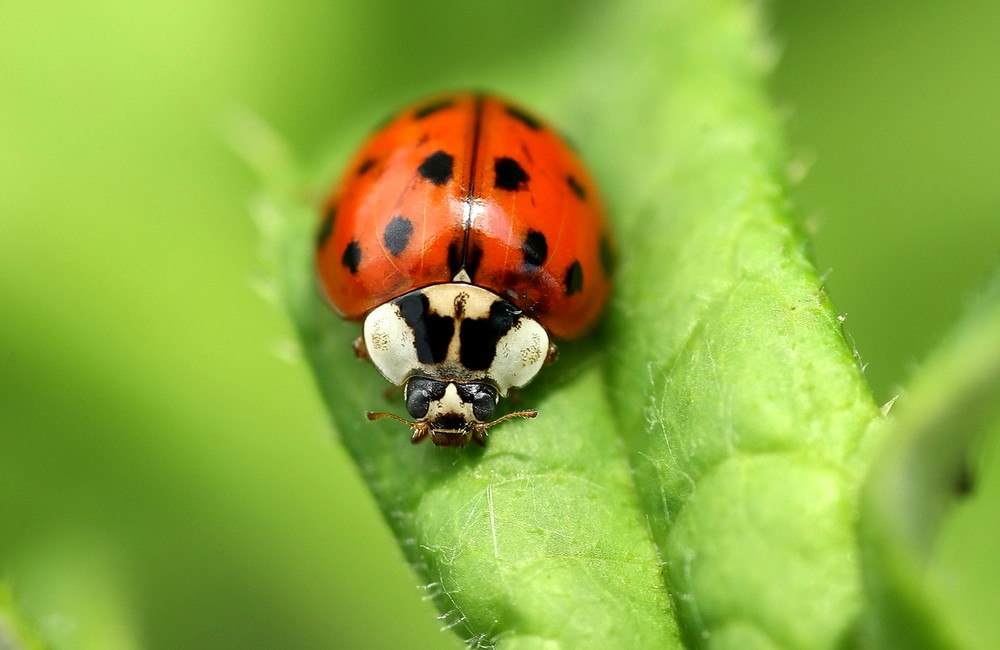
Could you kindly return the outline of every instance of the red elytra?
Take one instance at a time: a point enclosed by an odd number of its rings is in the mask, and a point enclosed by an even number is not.
[[[554,130],[512,103],[488,94],[462,93],[435,97],[407,108],[369,138],[352,160],[342,179],[326,201],[317,238],[317,269],[323,290],[334,309],[345,318],[357,320],[381,304],[411,290],[458,279],[483,287],[512,302],[559,339],[572,339],[586,332],[595,322],[609,293],[609,242],[599,192],[588,170]]]

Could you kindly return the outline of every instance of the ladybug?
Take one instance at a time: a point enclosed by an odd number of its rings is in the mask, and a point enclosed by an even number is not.
[[[569,340],[582,335],[595,324],[610,291],[609,244],[600,195],[591,176],[572,149],[550,127],[515,104],[489,94],[459,93],[434,97],[402,110],[364,144],[324,204],[316,241],[316,266],[322,291],[333,309],[348,320],[363,320],[363,333],[354,344],[357,356],[369,359],[389,382],[402,388],[410,421],[389,413],[367,413],[369,419],[389,417],[410,425],[414,444],[429,437],[438,446],[461,447],[471,440],[484,446],[487,428],[511,417],[536,417],[537,410],[517,411],[490,421],[500,398],[531,381],[557,350],[551,339]]]

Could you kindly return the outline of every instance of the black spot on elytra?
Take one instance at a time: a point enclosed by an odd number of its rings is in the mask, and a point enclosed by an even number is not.
[[[584,188],[573,175],[568,175],[566,178],[566,182],[578,199],[582,200],[586,200],[586,192]]]
[[[448,250],[448,260],[450,277],[454,278],[462,268],[464,260],[463,258],[462,251],[463,242],[460,240],[450,242]]]
[[[487,370],[495,359],[497,344],[500,339],[512,329],[521,317],[521,311],[506,301],[498,300],[491,305],[489,315],[482,319],[466,319],[462,321],[459,334],[460,346],[460,361],[469,370]]]
[[[530,163],[534,162],[533,158],[531,154],[531,151],[526,144],[522,142],[521,146],[520,148],[525,160],[526,160]]]
[[[334,221],[337,209],[336,205],[332,205],[326,209],[319,227],[317,230],[315,244],[317,248],[322,248],[332,233]]]
[[[418,168],[420,175],[435,185],[442,185],[446,183],[452,178],[454,157],[441,150],[439,150],[427,157]]]
[[[471,280],[474,281],[477,272],[483,256],[483,249],[474,243],[467,252],[465,264],[465,269]]]
[[[464,244],[463,240],[459,239],[449,243],[448,254],[448,258],[449,270],[452,278],[456,275],[464,268],[471,281],[474,281],[477,271],[482,259],[483,253],[482,248],[473,243],[467,253],[463,255]]]
[[[400,215],[393,218],[387,225],[383,233],[383,241],[385,246],[393,256],[399,256],[408,245],[414,230],[412,222],[404,216]]]
[[[500,157],[495,160],[494,168],[495,172],[495,186],[500,189],[511,191],[515,191],[524,189],[529,179],[529,175],[517,161],[508,157]]]
[[[607,277],[612,277],[617,261],[614,248],[607,236],[605,235],[600,238],[599,245],[599,260],[603,271]]]
[[[363,175],[371,169],[375,165],[377,161],[371,158],[367,158],[358,167],[356,171],[356,175]]]
[[[518,107],[511,105],[506,105],[506,113],[521,122],[529,128],[536,131],[541,128],[541,124],[539,120],[533,116],[525,112]]]
[[[533,230],[529,230],[525,238],[521,248],[524,259],[525,266],[530,270],[534,270],[543,265],[547,257],[548,250],[546,237],[543,233]]]
[[[356,274],[361,261],[362,254],[361,253],[360,243],[356,240],[352,240],[345,248],[341,261],[344,266],[347,267],[352,274]]]
[[[450,341],[454,333],[454,321],[451,317],[438,315],[430,312],[428,299],[422,292],[417,291],[406,294],[395,301],[401,315],[414,334],[415,345],[418,361],[425,364],[439,363],[445,360]]]
[[[439,111],[449,108],[454,105],[454,100],[447,99],[438,101],[432,102],[418,109],[414,113],[414,118],[418,120],[425,118]]]
[[[565,291],[565,295],[569,296],[582,290],[584,281],[582,267],[579,261],[575,260],[568,268],[564,279]]]

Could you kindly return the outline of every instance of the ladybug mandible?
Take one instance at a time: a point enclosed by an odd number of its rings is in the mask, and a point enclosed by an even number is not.
[[[461,93],[435,97],[404,109],[367,141],[350,163],[343,178],[324,204],[317,240],[316,266],[322,290],[334,310],[346,319],[363,320],[363,333],[354,344],[359,357],[370,359],[389,383],[404,387],[405,404],[412,421],[387,413],[368,413],[368,419],[390,417],[410,425],[414,444],[428,437],[438,446],[461,447],[471,440],[483,446],[488,428],[510,417],[536,417],[537,411],[524,409],[490,420],[500,397],[532,380],[557,349],[549,337],[572,340],[594,325],[609,293],[609,244],[599,192],[586,168],[555,131],[516,105],[487,94]]]

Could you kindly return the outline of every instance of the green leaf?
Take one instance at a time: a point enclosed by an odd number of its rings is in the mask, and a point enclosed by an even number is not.
[[[771,57],[755,13],[747,5],[714,3],[678,10],[686,28],[668,34],[669,25],[649,27],[639,42],[670,37],[673,46],[651,75],[678,82],[645,90],[644,111],[633,119],[634,138],[623,148],[647,163],[618,195],[623,258],[618,292],[610,316],[610,383],[641,501],[666,565],[666,578],[693,646],[708,642],[717,647],[831,647],[847,636],[861,605],[855,535],[857,490],[878,437],[872,425],[881,419],[803,245],[803,236],[789,215],[779,123],[761,90]]]
[[[996,589],[995,553],[997,506],[998,473],[995,460],[990,474],[985,471],[991,458],[983,450],[988,434],[994,442],[1000,434],[1000,273],[978,303],[938,352],[927,363],[899,404],[887,447],[876,464],[864,492],[862,528],[864,534],[866,582],[872,605],[864,620],[867,637],[878,647],[941,648],[992,648],[1000,643],[995,624],[995,600],[985,596]]]
[[[586,341],[564,346],[561,360],[522,393],[524,404],[540,410],[537,420],[508,422],[496,429],[486,450],[412,448],[397,422],[364,422],[363,411],[387,409],[384,383],[370,366],[354,358],[350,344],[359,327],[335,319],[319,299],[312,279],[311,246],[315,208],[279,182],[258,209],[272,266],[337,429],[448,626],[473,645],[525,647],[640,647],[834,647],[848,639],[862,603],[856,540],[857,496],[881,419],[789,214],[778,122],[762,88],[773,58],[755,4],[734,1],[692,2],[613,3],[581,22],[571,44],[540,59],[538,78],[561,81],[535,92],[536,103],[582,147],[604,185],[618,235],[621,263],[614,296],[603,330]],[[280,163],[270,177],[292,177]],[[670,48],[649,50],[648,43],[670,43]],[[586,70],[569,62],[593,60]]]
[[[0,648],[16,650],[43,650],[47,647],[39,635],[28,622],[15,601],[12,591],[6,583],[0,581]]]

